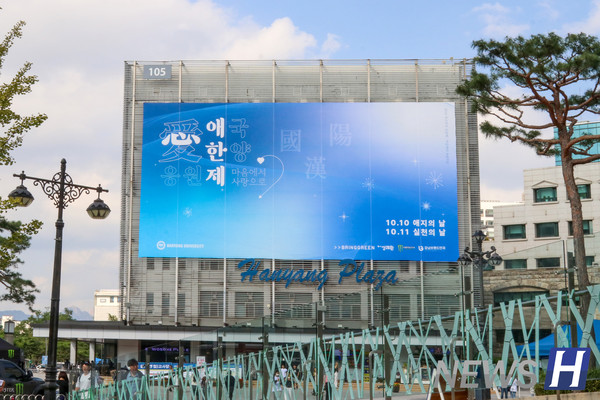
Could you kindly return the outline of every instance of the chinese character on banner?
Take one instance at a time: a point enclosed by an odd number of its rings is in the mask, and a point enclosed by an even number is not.
[[[222,157],[224,152],[227,152],[227,148],[223,147],[223,142],[220,141],[216,143],[218,144],[214,144],[214,142],[210,142],[210,144],[205,146],[207,149],[207,153],[209,154],[211,162],[212,161],[224,161],[224,159],[220,158],[215,158],[215,156],[220,157]]]
[[[352,132],[350,131],[350,127],[348,123],[343,124],[339,123],[331,123],[330,126],[330,146],[346,146],[346,147],[351,145],[352,137]]]
[[[222,118],[218,118],[214,121],[211,121],[207,123],[206,127],[208,131],[213,132],[215,132],[216,136],[222,138],[224,137],[224,129],[225,123],[224,118],[220,117]]]
[[[209,173],[207,178],[206,181],[213,180],[220,186],[224,186],[225,184],[225,168],[224,166],[220,166],[215,169],[208,169],[208,173]]]
[[[198,144],[202,141],[199,136],[203,133],[198,127],[198,122],[193,119],[188,120],[164,123],[165,129],[160,133],[161,143],[164,146],[170,146],[168,150],[161,155],[166,158],[160,160],[160,162],[172,162],[180,160],[184,160],[192,162],[198,162],[202,157],[193,153],[195,152],[194,144]]]
[[[322,157],[307,157],[307,163],[305,164],[307,167],[306,176],[308,180],[314,178],[319,177],[323,179],[326,178],[326,174],[324,160],[326,160]]]
[[[301,152],[301,130],[281,130],[281,152]]]
[[[232,119],[232,122],[236,123],[234,124],[230,124],[229,127],[231,129],[231,133],[238,134],[239,134],[242,139],[246,137],[246,129],[250,127],[246,123],[246,119],[244,118],[240,118],[238,119]]]

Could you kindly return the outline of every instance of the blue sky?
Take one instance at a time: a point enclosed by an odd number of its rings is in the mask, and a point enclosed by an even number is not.
[[[111,190],[104,198],[114,211],[109,219],[101,222],[88,219],[84,210],[94,197],[82,198],[68,208],[65,215],[63,270],[61,307],[74,306],[92,312],[94,289],[118,288],[120,187],[123,90],[123,61],[129,60],[260,59],[388,59],[469,58],[475,56],[470,43],[477,39],[554,32],[561,34],[581,31],[595,35],[600,34],[600,0],[572,1],[423,1],[287,0],[224,0],[220,1],[154,0],[0,0],[0,26],[5,33],[18,20],[26,21],[23,38],[16,41],[1,71],[0,82],[4,82],[26,60],[34,63],[33,71],[40,79],[33,92],[14,104],[22,113],[46,112],[50,118],[44,125],[27,135],[22,148],[14,152],[16,165],[0,167],[0,186],[5,196],[18,182],[11,175],[22,170],[31,176],[50,177],[58,170],[61,157],[68,159],[67,169],[76,183],[94,186],[100,183]],[[523,169],[553,165],[551,159],[539,159],[529,150],[513,144],[480,139],[482,198],[515,201],[521,198]],[[36,307],[43,310],[49,305],[56,211],[38,188],[31,187],[36,200],[29,208],[13,212],[8,217],[23,220],[39,217],[46,225],[23,256],[26,264],[21,268],[24,276],[34,280],[41,291]],[[0,304],[0,309],[16,308],[11,304]]]

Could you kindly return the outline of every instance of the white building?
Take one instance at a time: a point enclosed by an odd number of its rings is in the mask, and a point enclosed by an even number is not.
[[[547,168],[524,170],[524,204],[494,207],[494,228],[496,232],[495,245],[499,254],[503,257],[504,263],[496,269],[530,269],[564,267],[564,260],[573,251],[570,203],[567,199],[561,166]],[[582,203],[586,249],[586,259],[589,267],[600,257],[600,249],[596,232],[600,226],[600,165],[595,163],[576,166],[575,177]]]
[[[494,226],[494,207],[502,206],[507,205],[515,205],[523,203],[511,202],[507,202],[496,200],[481,200],[481,213],[482,229],[486,231],[488,240],[494,240],[495,235]]]
[[[118,289],[101,289],[94,292],[94,321],[109,321],[111,316],[118,317],[120,306],[119,293]]]

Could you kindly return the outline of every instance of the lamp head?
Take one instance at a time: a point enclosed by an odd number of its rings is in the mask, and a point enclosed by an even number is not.
[[[23,184],[23,182],[26,178],[24,171],[19,175],[14,175],[15,177],[19,177],[21,180],[21,184],[8,195],[9,199],[10,199],[18,206],[25,207],[32,203],[34,199],[33,195],[31,194]]]
[[[458,262],[461,267],[465,267],[472,263],[473,261],[471,257],[465,252],[458,258]]]
[[[108,205],[105,204],[103,200],[100,199],[100,194],[103,190],[100,185],[96,190],[98,193],[98,197],[86,210],[89,216],[93,219],[105,219],[109,215],[111,211]]]
[[[480,244],[484,241],[486,237],[485,233],[481,230],[479,230],[475,232],[472,237],[475,239],[478,244]]]

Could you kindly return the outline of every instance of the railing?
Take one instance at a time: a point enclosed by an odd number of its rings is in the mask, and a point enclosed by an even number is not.
[[[567,308],[580,327],[579,347],[590,347],[596,358],[600,360],[600,352],[590,335],[595,313],[600,303],[600,285],[588,287],[591,297],[588,315],[581,315],[574,299],[576,292],[568,296],[560,291],[556,297],[539,296],[528,304],[518,301],[463,314],[458,312],[448,317],[435,316],[427,320],[408,321],[358,333],[351,332],[335,336],[325,341],[315,337],[311,342],[271,347],[266,351],[230,356],[201,368],[189,367],[132,381],[120,380],[89,391],[70,393],[70,400],[134,400],[182,400],[186,399],[213,400],[229,399],[229,388],[233,387],[231,398],[238,400],[256,400],[266,397],[285,400],[322,398],[323,387],[329,392],[330,400],[367,398],[375,390],[384,396],[426,393],[429,389],[433,371],[441,359],[447,366],[456,365],[461,374],[463,360],[478,360],[488,364],[493,372],[495,363],[501,361],[506,365],[525,360],[536,362],[535,373],[538,377],[542,358],[540,350],[540,328],[547,324],[554,325],[566,319]],[[556,330],[557,347],[570,347],[566,326]],[[287,388],[285,379],[274,380],[275,373],[289,366],[290,382]],[[516,346],[513,329],[520,331],[524,340],[524,346]],[[495,343],[494,331],[504,331],[502,343]],[[384,357],[392,357],[391,367],[386,376]],[[522,373],[517,371],[515,377],[523,379]],[[436,348],[439,354],[433,354],[431,348]],[[494,386],[500,385],[496,379]]]

